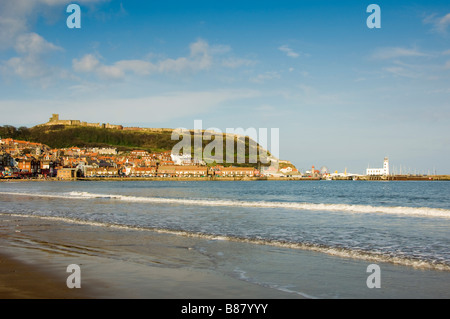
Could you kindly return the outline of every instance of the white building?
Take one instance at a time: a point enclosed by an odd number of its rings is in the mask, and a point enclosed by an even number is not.
[[[288,167],[280,169],[281,172],[285,174],[292,172],[292,167]]]
[[[100,155],[117,155],[117,149],[115,148],[92,148],[90,152],[97,153]]]
[[[366,171],[366,175],[377,176],[386,176],[390,174],[389,167],[389,160],[386,156],[384,159],[383,168],[367,168]]]
[[[187,165],[192,163],[192,159],[190,154],[184,154],[180,155],[174,154],[170,154],[171,158],[175,165]]]

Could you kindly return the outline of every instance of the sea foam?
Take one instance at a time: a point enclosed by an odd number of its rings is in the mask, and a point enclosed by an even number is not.
[[[429,261],[418,258],[399,256],[394,256],[380,252],[362,250],[343,247],[339,247],[303,242],[292,242],[277,240],[250,238],[235,236],[220,235],[165,228],[133,226],[96,221],[90,221],[66,217],[46,216],[30,214],[0,213],[2,215],[13,217],[35,218],[52,221],[78,224],[99,227],[104,227],[122,230],[151,231],[165,234],[212,240],[222,240],[260,245],[264,245],[284,248],[305,250],[323,253],[338,257],[364,260],[374,262],[382,262],[411,267],[419,269],[430,270],[450,271],[450,264],[446,263]]]
[[[110,194],[101,194],[85,192],[73,192],[58,194],[26,193],[5,192],[0,192],[0,195],[26,196],[50,198],[79,199],[104,199],[108,200],[141,203],[168,204],[221,207],[237,207],[260,208],[273,208],[297,210],[316,211],[359,213],[368,213],[389,214],[410,216],[423,217],[443,218],[450,219],[450,210],[441,208],[423,207],[387,206],[358,205],[346,204],[320,203],[290,202],[262,201],[245,201],[235,200],[201,199],[170,198],[158,197],[151,197],[133,196]]]

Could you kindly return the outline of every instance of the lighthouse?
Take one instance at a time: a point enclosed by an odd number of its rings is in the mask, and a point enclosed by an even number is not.
[[[389,161],[388,157],[385,157],[384,160],[383,166],[384,174],[382,174],[386,176],[390,175],[389,166]]]
[[[366,175],[379,176],[387,176],[390,174],[389,165],[389,161],[388,157],[385,157],[384,160],[383,164],[383,168],[367,168],[366,171]]]

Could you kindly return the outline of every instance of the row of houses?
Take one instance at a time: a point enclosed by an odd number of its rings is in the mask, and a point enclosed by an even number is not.
[[[208,176],[225,177],[255,177],[260,175],[259,171],[252,167],[228,167],[216,166],[212,168],[206,166],[166,165],[162,165],[147,167],[140,167],[128,166],[116,167],[112,166],[104,167],[92,167],[85,165],[79,165],[75,167],[67,167],[59,166],[52,162],[33,159],[19,160],[16,166],[12,166],[0,164],[0,176],[27,176],[31,177],[39,175],[43,177],[56,177],[60,179],[73,179],[79,177],[93,178],[94,177],[204,177]],[[4,157],[0,157],[3,161]]]
[[[93,177],[117,177],[121,176],[124,177],[204,177],[208,176],[231,177],[245,177],[243,176],[252,177],[259,176],[259,171],[252,167],[229,167],[217,166],[210,168],[206,166],[194,165],[189,166],[185,165],[158,165],[160,166],[144,167],[128,167],[116,168],[112,167],[94,168],[86,168],[83,176],[92,178]]]
[[[14,157],[10,154],[5,152],[0,152],[0,176],[11,176],[15,175],[30,176],[34,176],[37,174],[41,174],[50,176],[56,174],[56,163],[50,160],[42,159],[37,159],[29,154],[24,155],[19,157]]]
[[[81,148],[75,147],[59,149],[54,149],[42,144],[10,139],[0,139],[0,177],[57,177],[61,179],[71,179],[79,177],[166,177],[196,177],[215,176],[228,177],[259,176],[260,172],[252,167],[224,167],[219,165],[212,167],[207,167],[205,162],[193,160],[189,155],[174,155],[169,151],[153,153],[143,150],[137,150],[119,154],[115,148]]]

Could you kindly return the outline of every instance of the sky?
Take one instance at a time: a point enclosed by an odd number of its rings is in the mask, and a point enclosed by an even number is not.
[[[401,172],[450,174],[450,3],[446,1],[264,1],[192,1],[82,0],[73,2],[60,0],[0,0],[0,125],[31,126],[47,122],[53,112],[60,114],[60,118],[143,127],[194,128],[194,120],[201,120],[203,129],[213,128],[225,132],[227,128],[266,129],[279,129],[279,158],[290,161],[302,171],[325,166],[331,171],[363,173],[367,167],[382,167],[383,157],[389,156],[392,171]],[[78,4],[81,10],[81,28],[69,28],[67,6],[72,3]],[[373,3],[379,5],[381,28],[369,28],[367,7]]]

